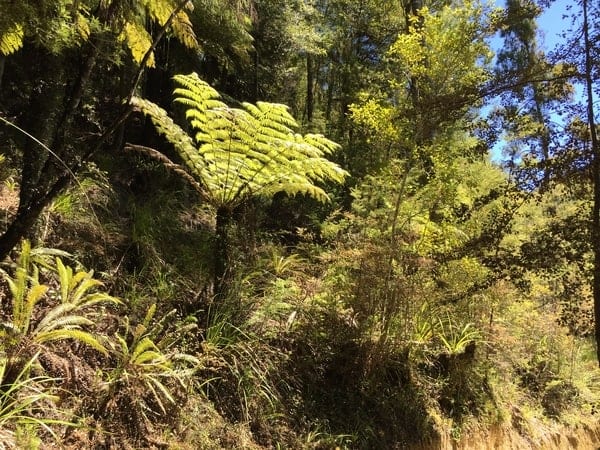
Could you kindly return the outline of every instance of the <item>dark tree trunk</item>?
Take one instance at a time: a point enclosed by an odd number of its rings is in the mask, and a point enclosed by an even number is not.
[[[48,147],[59,156],[61,152],[53,144],[63,114],[66,94],[65,89],[65,60],[42,50],[33,52],[46,76],[45,83],[39,85],[41,92],[32,91],[28,109],[21,126],[27,132],[34,137],[37,141],[28,136],[23,136],[23,156],[20,185],[19,210],[27,210],[36,197],[42,195],[51,182],[44,172],[48,170],[47,164],[49,156]]]
[[[588,0],[583,0],[583,22],[585,53],[585,74],[587,101],[587,109],[590,132],[593,159],[592,164],[594,190],[594,198],[592,220],[592,235],[594,255],[593,284],[594,312],[595,326],[595,334],[597,353],[597,358],[600,366],[600,150],[594,117],[593,94],[592,69],[591,45],[589,34],[588,9]]]
[[[2,96],[2,83],[4,72],[6,56],[0,54],[0,99]]]
[[[226,207],[221,207],[217,209],[216,220],[214,259],[214,292],[216,300],[223,299],[226,295],[230,277],[229,264],[229,228],[231,223],[232,211]]]
[[[29,231],[33,226],[43,210],[58,194],[63,189],[69,184],[70,176],[65,175],[56,181],[52,187],[45,195],[39,196],[25,207],[20,205],[18,211],[6,230],[0,237],[0,260],[4,259],[19,242]]]

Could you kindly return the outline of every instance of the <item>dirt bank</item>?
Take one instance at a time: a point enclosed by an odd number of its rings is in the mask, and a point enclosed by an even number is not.
[[[600,417],[595,420],[591,420],[587,423],[576,426],[568,426],[557,424],[552,425],[532,422],[528,423],[526,432],[509,424],[496,426],[486,430],[473,430],[465,433],[458,441],[452,438],[449,432],[443,433],[436,441],[413,448],[412,450],[525,450],[529,449],[542,450],[600,450]]]

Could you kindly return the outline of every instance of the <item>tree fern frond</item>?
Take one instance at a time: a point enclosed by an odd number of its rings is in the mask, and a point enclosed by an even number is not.
[[[125,42],[131,53],[133,58],[138,64],[142,62],[146,53],[152,46],[152,38],[141,23],[137,22],[131,22],[127,21],[119,37],[120,40]],[[149,67],[155,67],[154,55],[152,53],[145,64]]]
[[[169,18],[174,8],[172,2],[169,0],[142,0],[142,3],[146,8],[151,19],[157,21],[161,26],[165,24]]]
[[[327,201],[328,197],[323,189],[315,186],[316,182],[329,182],[342,183],[347,175],[346,171],[325,157],[340,147],[321,135],[311,134],[303,136],[295,131],[299,126],[285,105],[275,103],[259,102],[255,104],[243,103],[241,108],[230,107],[221,100],[218,92],[195,74],[187,75],[177,75],[173,78],[178,87],[174,90],[175,102],[186,107],[186,118],[193,129],[193,139],[186,135],[167,115],[165,111],[147,101],[136,99],[134,105],[150,117],[160,133],[175,145],[194,177],[201,182],[214,206],[225,206],[231,208],[249,196],[258,195],[271,195],[279,190],[293,195],[302,193],[312,196],[321,201]]]
[[[188,166],[194,175],[202,174],[204,167],[204,160],[199,156],[193,141],[187,133],[180,127],[174,123],[165,110],[151,102],[137,97],[132,97],[131,104],[137,109],[148,115],[159,133],[165,136],[166,139],[173,144],[175,148]]]
[[[14,24],[5,32],[0,36],[0,54],[7,56],[19,50],[23,46],[24,32],[22,24]]]
[[[340,145],[328,139],[320,134],[306,134],[303,138],[304,142],[317,149],[324,155],[328,155],[333,153],[341,148]]]
[[[330,199],[326,192],[321,188],[311,183],[278,182],[264,187],[263,194],[273,195],[279,192],[284,192],[289,195],[305,194],[323,203],[327,203]]]
[[[191,49],[197,49],[200,47],[195,34],[193,30],[193,26],[187,14],[183,11],[179,11],[176,16],[172,23],[173,33],[178,40],[187,47]]]

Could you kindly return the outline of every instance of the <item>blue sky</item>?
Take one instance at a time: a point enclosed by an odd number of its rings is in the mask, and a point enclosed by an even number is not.
[[[573,11],[569,11],[569,8],[577,8],[576,4],[576,0],[554,0],[552,3],[537,20],[538,28],[538,44],[546,53],[550,53],[557,45],[563,43],[564,39],[561,35],[573,27],[571,15]],[[493,148],[491,157],[493,161],[499,162],[503,159],[501,154],[502,140]],[[502,45],[502,41],[499,37],[492,40],[492,47]],[[496,4],[500,6],[505,6],[504,0],[496,0]]]
[[[554,46],[563,40],[560,34],[571,27],[571,17],[563,18],[564,15],[571,15],[567,7],[576,7],[574,0],[555,0],[547,10],[542,14],[538,20],[538,25],[541,35],[539,43],[546,51],[552,50]]]

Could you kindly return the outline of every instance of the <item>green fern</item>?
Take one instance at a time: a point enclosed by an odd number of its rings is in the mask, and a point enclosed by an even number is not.
[[[42,375],[32,376],[34,366],[38,363],[39,352],[28,359],[18,373],[10,383],[4,383],[5,377],[11,370],[11,364],[5,354],[0,353],[0,382],[3,386],[0,390],[0,438],[5,445],[16,439],[11,429],[15,426],[30,425],[34,429],[42,428],[51,435],[58,442],[59,438],[49,426],[53,424],[66,425],[74,425],[69,422],[47,418],[34,413],[42,411],[48,411],[49,406],[56,408],[60,398],[52,393],[53,384],[59,380]],[[7,448],[18,448],[15,446],[10,446]]]
[[[169,118],[168,114],[158,106],[144,99],[134,98],[132,104],[150,117],[157,130],[167,138],[177,149],[192,176],[200,182],[205,199],[218,208],[225,207],[230,209],[252,196],[271,196],[278,192],[285,192],[291,195],[302,193],[321,201],[328,201],[328,194],[316,183],[333,182],[342,184],[348,173],[340,167],[327,159],[339,146],[321,135],[312,134],[302,135],[295,132],[298,126],[285,105],[263,102],[255,104],[243,103],[241,108],[234,108],[225,104],[215,90],[194,73],[189,75],[177,75],[173,78],[178,85],[174,92],[176,102],[187,106],[186,117],[193,131],[193,137],[189,135]]]
[[[32,250],[29,242],[24,240],[13,276],[4,271],[4,276],[10,290],[12,303],[12,317],[0,325],[2,337],[6,346],[15,348],[24,343],[35,345],[45,345],[53,341],[72,339],[106,354],[106,349],[96,336],[83,328],[93,326],[91,308],[100,304],[120,304],[118,299],[98,290],[103,285],[100,281],[93,278],[93,272],[74,272],[72,268],[64,265],[61,259],[57,257],[55,271],[58,277],[59,288],[53,297],[58,297],[59,303],[45,311],[41,320],[35,321],[36,306],[41,300],[49,301],[54,293],[48,285],[39,283],[39,269],[35,261],[42,260],[47,265],[47,261],[40,257],[43,252]]]
[[[0,35],[0,54],[7,56],[15,52],[21,48],[23,44],[24,33],[22,25],[16,24],[11,27],[5,33]]]
[[[126,42],[128,47],[135,62],[139,64],[141,63],[145,55],[150,49],[152,45],[152,38],[143,25],[136,22],[127,22],[124,27],[119,37],[120,40]],[[155,67],[155,63],[154,54],[152,53],[145,64],[149,67]]]
[[[137,14],[133,14],[126,22],[120,35],[120,40],[125,42],[132,55],[134,60],[138,63],[142,62],[146,53],[151,49],[152,43],[152,38],[145,27],[145,19],[148,18],[152,21],[156,22],[160,26],[164,26],[168,21],[180,2],[172,0],[144,0],[140,2]],[[197,40],[189,17],[185,11],[179,10],[175,15],[170,24],[170,29],[173,34],[182,44],[191,49],[199,49],[199,44]],[[153,52],[145,64],[151,68],[155,65]],[[193,8],[191,0],[187,5],[188,8]]]
[[[173,405],[175,401],[173,393],[173,382],[185,389],[192,375],[199,363],[198,359],[191,355],[177,352],[170,346],[176,341],[182,338],[192,327],[185,325],[179,327],[173,332],[166,331],[166,322],[173,319],[174,311],[153,324],[154,316],[157,310],[154,303],[148,310],[143,321],[132,328],[127,317],[125,319],[125,335],[115,334],[115,341],[111,343],[111,352],[117,362],[103,386],[104,394],[104,404],[107,405],[118,395],[120,399],[126,398],[132,404],[136,406],[135,411],[147,420],[146,411],[156,414],[167,414],[166,403]],[[143,387],[147,395],[139,396],[139,387]],[[157,336],[163,334],[162,340]],[[153,406],[158,406],[158,412]]]

